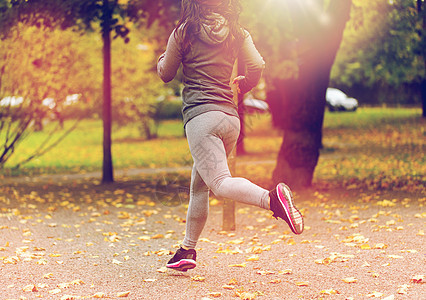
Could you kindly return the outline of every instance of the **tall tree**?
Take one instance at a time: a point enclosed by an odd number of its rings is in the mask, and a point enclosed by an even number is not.
[[[284,130],[283,140],[273,175],[274,182],[284,181],[294,187],[310,185],[319,156],[319,151],[322,145],[322,127],[325,108],[325,95],[329,82],[331,68],[342,40],[343,33],[346,23],[349,19],[352,0],[300,0],[264,1],[251,0],[247,3],[249,11],[253,13],[244,16],[243,21],[249,28],[266,62],[265,74],[267,86],[267,99],[271,109],[274,125]]]
[[[16,22],[23,21],[36,23],[42,20],[47,20],[62,28],[74,27],[83,30],[91,30],[95,28],[94,24],[100,24],[103,43],[104,74],[103,87],[103,124],[104,128],[103,149],[103,168],[102,183],[108,183],[113,182],[113,168],[111,148],[111,101],[111,32],[115,32],[115,37],[121,37],[127,41],[129,30],[125,22],[132,21],[138,21],[149,27],[157,20],[162,26],[169,26],[176,19],[177,7],[180,1],[176,0],[149,0],[145,1],[131,0],[43,0],[0,0],[0,9],[3,13],[0,18],[0,27],[4,33]]]
[[[421,87],[422,109],[423,107],[422,114],[423,118],[426,118],[426,9],[424,4],[424,0],[417,0],[417,10],[418,14],[421,24],[421,28],[422,29],[418,30],[420,38],[420,44],[421,54],[424,66],[424,74],[421,83]]]
[[[28,20],[16,23],[5,31],[6,35],[1,35],[0,60],[0,138],[1,142],[0,159],[0,167],[3,167],[13,154],[18,145],[31,133],[42,128],[44,122],[55,123],[48,127],[49,132],[47,140],[42,141],[31,151],[26,151],[27,157],[22,161],[16,163],[15,167],[45,153],[60,141],[69,131],[59,137],[52,134],[62,130],[63,120],[67,118],[65,110],[70,107],[66,97],[73,94],[79,94],[80,104],[93,95],[89,82],[83,77],[90,77],[94,74],[90,71],[87,53],[88,48],[80,43],[80,47],[75,46],[82,38],[70,30],[64,30],[54,29],[50,26],[54,20],[45,19],[45,20],[33,23]],[[73,115],[77,120],[81,115]],[[32,15],[28,15],[28,19],[32,19]]]
[[[294,34],[297,38],[295,52],[298,59],[298,75],[292,79],[275,79],[269,87],[267,98],[270,102],[273,112],[277,112],[274,117],[278,125],[284,129],[283,141],[278,155],[276,168],[273,173],[273,180],[277,182],[284,181],[294,187],[303,187],[311,185],[314,171],[318,161],[320,148],[322,147],[322,128],[326,102],[325,95],[329,82],[331,69],[341,42],[345,26],[350,16],[351,0],[330,0],[327,6],[324,0],[316,1],[286,1],[291,13]]]
[[[332,70],[331,79],[332,85],[339,87],[346,91],[364,103],[380,104],[384,103],[401,104],[420,104],[422,98],[420,93],[425,77],[425,64],[424,55],[426,47],[425,41],[424,16],[424,1],[408,0],[394,0],[390,1],[374,0],[368,1],[354,0],[351,15],[351,19],[347,25],[344,39]]]

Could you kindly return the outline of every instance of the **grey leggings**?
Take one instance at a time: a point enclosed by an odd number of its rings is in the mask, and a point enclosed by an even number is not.
[[[190,190],[190,200],[187,214],[186,231],[185,237],[183,241],[183,246],[194,249],[206,222],[209,208],[209,189],[217,196],[226,198],[267,209],[269,209],[269,192],[244,178],[232,177],[227,164],[227,157],[235,146],[239,134],[240,126],[240,122],[237,117],[228,115],[219,111],[210,111],[197,116],[187,123],[185,128],[188,142],[194,163],[192,171]]]

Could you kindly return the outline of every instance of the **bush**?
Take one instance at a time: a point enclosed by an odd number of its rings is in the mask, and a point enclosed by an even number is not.
[[[182,105],[181,101],[175,100],[166,100],[159,102],[156,106],[156,113],[154,117],[156,121],[164,120],[177,119],[182,119],[182,115],[181,108],[182,110]]]

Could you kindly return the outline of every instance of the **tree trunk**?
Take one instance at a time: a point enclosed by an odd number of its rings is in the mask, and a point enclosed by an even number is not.
[[[237,96],[238,112],[240,120],[240,133],[237,141],[236,150],[236,155],[239,156],[243,155],[246,153],[244,141],[245,135],[245,115],[244,98],[244,94],[237,93],[239,94]],[[237,76],[246,74],[245,73],[245,66],[243,62],[239,59],[237,61]]]
[[[418,13],[422,23],[422,29],[423,29],[420,34],[421,44],[423,45],[422,52],[422,56],[424,64],[424,71],[425,73],[423,79],[421,83],[421,88],[422,110],[422,117],[426,119],[426,50],[424,46],[426,44],[425,39],[426,41],[426,13],[423,6],[423,1],[421,0],[417,0],[417,5]]]
[[[329,82],[331,68],[341,42],[345,25],[349,18],[351,0],[331,0],[327,14],[331,20],[328,24],[311,24],[317,15],[309,14],[303,4],[292,2],[292,10],[298,10],[293,15],[294,28],[301,28],[296,32],[299,37],[298,55],[299,59],[299,71],[298,78],[285,80],[278,79],[273,82],[267,96],[274,114],[274,124],[278,124],[284,131],[283,141],[278,155],[277,164],[273,174],[273,183],[284,182],[294,188],[306,187],[311,185],[315,168],[318,161],[320,148],[322,147],[322,128],[326,102],[325,95]]]
[[[111,32],[111,27],[112,11],[107,0],[103,0],[103,21],[102,25],[104,70],[103,79],[103,96],[104,98],[103,107],[103,172],[102,183],[110,183],[114,181],[113,176],[113,169],[111,147],[111,128],[112,124],[111,109]]]

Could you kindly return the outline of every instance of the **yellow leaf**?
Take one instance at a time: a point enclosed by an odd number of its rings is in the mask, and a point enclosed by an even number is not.
[[[379,243],[375,245],[374,248],[375,249],[386,249],[387,247],[388,246],[382,243]]]
[[[97,298],[104,298],[105,296],[105,294],[101,292],[97,292],[99,293],[96,293],[90,297]]]
[[[259,260],[259,256],[257,255],[253,255],[249,257],[245,260],[248,261],[258,261]]]
[[[53,277],[53,273],[46,273],[48,274],[44,274],[43,277],[43,278],[48,279],[52,278]]]
[[[320,294],[329,295],[339,294],[339,292],[333,289],[328,289],[320,291]]]
[[[286,275],[291,274],[292,274],[292,269],[284,269],[286,270],[279,271],[278,274],[288,274]]]
[[[308,286],[309,284],[309,282],[297,282],[296,285],[301,287],[304,286]]]
[[[342,279],[344,282],[348,283],[352,283],[357,282],[357,279],[353,277],[349,277]]]
[[[241,244],[245,242],[241,239],[235,239],[237,240],[232,240],[227,242],[227,243],[232,244]]]
[[[246,267],[246,264],[244,263],[240,263],[242,264],[232,264],[227,267]]]
[[[281,281],[281,279],[274,279],[269,282],[275,284],[277,283],[280,283]]]
[[[397,291],[398,294],[406,294],[408,293],[408,289],[410,286],[406,284],[399,286],[399,289]]]
[[[222,288],[230,290],[234,289],[234,286],[230,285],[223,285]]]
[[[38,290],[36,286],[31,284],[32,285],[29,285],[25,286],[22,290],[25,292],[37,292]]]
[[[130,293],[130,291],[125,291],[127,292],[121,292],[117,293],[117,297],[127,297]]]
[[[61,289],[57,288],[58,289],[49,290],[51,291],[47,292],[53,295],[58,294],[62,292]]]
[[[362,244],[360,248],[364,250],[370,250],[371,248],[369,244]]]
[[[166,273],[167,271],[167,267],[162,267],[158,269],[157,268],[157,272],[162,273]]]
[[[192,277],[191,276],[191,280],[200,282],[204,282],[205,281],[205,277],[199,276],[200,275],[196,275]]]
[[[222,296],[222,293],[218,292],[211,292],[206,295],[216,298],[218,298]]]
[[[59,299],[62,300],[71,300],[80,299],[80,297],[78,297],[71,295],[64,295]]]
[[[164,238],[164,235],[160,234],[157,234],[153,236],[152,235],[151,239],[157,239]]]
[[[216,199],[212,199],[210,202],[210,206],[215,206],[220,205],[220,201]]]
[[[74,280],[69,283],[72,285],[81,285],[85,283],[82,281],[83,280],[78,279],[76,280]]]
[[[254,300],[256,296],[256,294],[248,292],[247,292],[236,290],[236,297],[237,295],[240,299],[245,300]]]
[[[388,257],[393,258],[403,258],[403,256],[395,255],[387,255]]]
[[[268,275],[273,274],[276,272],[270,271],[264,271],[263,270],[255,272],[260,275]]]
[[[365,295],[368,297],[378,298],[383,296],[383,293],[377,292],[372,292],[372,293]]]

